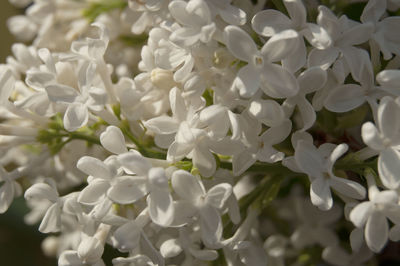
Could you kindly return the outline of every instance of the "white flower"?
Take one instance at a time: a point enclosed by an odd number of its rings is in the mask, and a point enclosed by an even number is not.
[[[56,232],[61,231],[61,213],[62,213],[61,209],[63,204],[63,200],[59,198],[59,195],[55,186],[54,181],[47,183],[37,183],[32,186],[25,192],[24,196],[26,200],[34,199],[38,199],[42,200],[45,199],[51,202],[51,204],[48,208],[45,214],[39,227],[39,231],[43,233]]]
[[[168,7],[172,16],[181,24],[184,26],[176,30],[170,35],[170,40],[180,45],[187,47],[193,45],[199,41],[204,43],[208,43],[211,39],[214,32],[216,28],[215,23],[211,19],[211,14],[207,4],[204,0],[191,0],[187,3],[183,1],[177,0],[171,2]]]
[[[295,161],[298,168],[309,176],[311,183],[310,194],[312,203],[322,210],[328,210],[332,207],[333,203],[331,192],[331,188],[339,193],[354,199],[362,199],[365,197],[366,191],[364,187],[357,182],[335,176],[333,172],[333,167],[337,159],[347,151],[348,147],[346,144],[335,145],[328,143],[322,144],[318,149],[310,142],[306,140],[299,140],[295,148]]]
[[[379,191],[374,182],[373,177],[370,173],[367,177],[369,187],[368,191],[369,201],[365,201],[360,203],[354,207],[350,214],[350,219],[357,228],[364,228],[364,235],[367,246],[374,252],[380,252],[388,240],[389,234],[389,226],[387,218],[396,224],[400,224],[400,216],[399,195],[394,191]]]
[[[318,49],[326,49],[331,45],[332,41],[326,30],[321,26],[311,23],[306,23],[306,16],[307,16],[305,7],[301,0],[285,0],[283,3],[288,11],[291,19],[286,16],[277,10],[269,9],[259,12],[252,18],[252,27],[259,35],[270,37],[282,31],[290,29],[296,30],[300,35],[296,47],[294,49],[295,51],[292,56],[284,59],[282,63],[284,67],[286,67],[294,72],[303,66],[306,62],[307,53],[303,38],[300,36],[304,36],[311,45]]]
[[[386,97],[381,100],[378,108],[376,118],[377,127],[371,121],[362,125],[362,139],[369,147],[379,153],[378,162],[378,170],[380,179],[385,187],[392,189],[397,189],[400,185],[400,179],[398,175],[398,169],[399,165],[398,162],[400,155],[398,148],[400,141],[400,133],[399,135],[400,126],[397,117],[400,117],[400,110],[399,99],[394,100],[392,97]]]
[[[289,56],[293,51],[293,49],[298,41],[298,33],[292,30],[286,30],[276,34],[267,41],[260,51],[250,36],[243,30],[236,26],[227,26],[224,30],[225,42],[230,52],[237,58],[248,63],[248,64],[240,69],[235,80],[235,84],[238,89],[241,96],[250,97],[256,93],[260,86],[269,97],[282,98],[293,96],[298,92],[299,88],[294,76],[285,68],[273,63],[281,60]]]
[[[231,185],[224,183],[219,184],[206,191],[202,183],[198,178],[183,170],[176,170],[172,176],[172,186],[177,195],[180,197],[182,202],[180,212],[183,217],[187,219],[195,215],[199,215],[202,240],[205,245],[212,248],[220,246],[220,243],[222,235],[222,223],[220,214],[218,210],[222,208],[233,191]],[[186,221],[184,219],[181,223]]]

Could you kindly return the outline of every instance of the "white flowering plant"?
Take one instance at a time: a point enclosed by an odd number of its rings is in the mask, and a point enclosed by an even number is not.
[[[8,28],[22,43],[12,45],[12,54],[0,68],[0,212],[5,213],[16,197],[23,195],[31,210],[25,219],[28,224],[39,224],[38,231],[51,235],[42,242],[46,253],[57,257],[59,266],[106,265],[103,254],[106,245],[118,251],[111,263],[116,266],[173,265],[208,265],[249,266],[314,265],[376,265],[376,254],[400,239],[400,19],[399,0],[342,1],[338,0],[97,0],[8,0],[16,6],[25,8],[25,14],[8,19]]]

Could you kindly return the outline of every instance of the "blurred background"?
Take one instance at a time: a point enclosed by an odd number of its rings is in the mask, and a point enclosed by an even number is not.
[[[38,225],[32,226],[27,226],[24,222],[23,216],[29,211],[24,203],[23,197],[15,200],[9,210],[4,214],[0,214],[0,250],[1,266],[53,266],[57,265],[56,260],[48,258],[44,255],[41,249],[41,243],[45,235],[38,231]],[[7,56],[11,54],[11,45],[16,42],[15,38],[10,34],[7,28],[6,22],[8,18],[19,13],[23,12],[23,10],[19,10],[10,5],[8,0],[1,0],[0,7],[0,64],[4,63]]]

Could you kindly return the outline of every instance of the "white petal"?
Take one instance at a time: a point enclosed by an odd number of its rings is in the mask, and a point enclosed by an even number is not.
[[[327,166],[328,169],[332,169],[334,164],[342,155],[346,153],[348,149],[348,145],[344,143],[341,144],[336,146],[329,156]]]
[[[183,170],[178,170],[173,173],[171,181],[172,181],[172,186],[175,192],[182,198],[191,201],[197,200],[200,197],[205,194],[205,192],[199,180],[194,176],[187,172]]]
[[[244,31],[238,27],[230,25],[230,26],[225,27],[224,32],[224,37],[228,48],[233,55],[239,59],[246,62],[250,62],[252,60],[252,56],[257,54],[258,50],[252,38]]]
[[[202,239],[205,245],[210,248],[219,248],[221,244],[220,243],[222,235],[223,228],[221,219],[220,215],[216,209],[210,205],[206,205],[200,209],[200,226]]]
[[[172,113],[174,117],[176,117],[179,121],[183,121],[186,120],[187,113],[187,109],[185,103],[185,102],[181,94],[179,89],[177,87],[173,87],[169,93],[169,97],[171,108]]]
[[[156,117],[149,120],[144,123],[145,127],[154,132],[158,134],[169,134],[177,132],[179,125],[178,121],[170,117],[166,116],[158,116],[160,117]]]
[[[3,213],[7,211],[11,204],[14,198],[14,188],[12,182],[8,181],[5,181],[3,185],[1,186],[0,191],[0,213]]]
[[[125,143],[125,139],[121,130],[118,128],[114,126],[108,126],[104,132],[100,135],[100,141],[103,147],[112,153],[117,154],[119,154],[127,152],[126,144]]]
[[[381,85],[387,87],[398,87],[398,84],[400,84],[400,71],[398,70],[385,70],[380,72],[379,72],[376,77],[377,82]]]
[[[82,264],[82,262],[76,251],[69,250],[65,250],[60,256],[58,260],[58,265],[61,266],[81,266]]]
[[[245,151],[242,152],[233,156],[232,165],[233,163],[233,174],[236,176],[238,176],[245,172],[249,167],[255,163],[257,159],[256,158],[255,154]]]
[[[299,140],[295,148],[295,157],[298,167],[304,172],[311,177],[314,178],[322,177],[322,172],[324,172],[323,163],[322,159],[318,153],[316,148],[314,147],[312,143],[308,143],[303,140]]]
[[[374,25],[371,23],[365,23],[367,24],[362,24],[355,26],[344,32],[341,36],[339,40],[336,40],[336,45],[339,46],[345,47],[346,46],[358,45],[363,43],[369,40],[374,30]]]
[[[143,197],[148,193],[147,182],[146,178],[140,177],[125,176],[118,178],[107,192],[107,196],[113,201],[120,204],[130,204],[135,202]]]
[[[367,5],[365,6],[362,14],[361,15],[360,19],[363,23],[370,22],[377,23],[384,13],[385,13],[387,5],[386,6],[386,1],[374,0],[370,0],[372,1],[368,1]]]
[[[285,98],[293,96],[297,94],[299,90],[299,86],[297,81],[293,75],[289,71],[282,67],[278,65],[274,64],[268,64],[264,65],[264,69],[261,76],[261,82],[262,86],[261,87],[266,94],[271,97],[276,98]]]
[[[138,175],[143,176],[147,176],[148,172],[151,167],[151,165],[147,159],[139,154],[130,152],[122,154],[121,154],[117,157],[122,166],[128,169],[132,172]]]
[[[34,199],[47,199],[54,203],[58,198],[58,194],[56,190],[52,187],[49,185],[45,183],[38,183],[31,186],[31,187],[27,189],[24,195],[25,199],[29,200],[29,199],[33,198]]]
[[[356,227],[361,228],[366,222],[372,213],[373,209],[373,203],[367,201],[359,204],[350,212],[350,219]]]
[[[354,109],[361,105],[365,102],[365,90],[361,86],[354,84],[347,84],[334,88],[328,96],[325,102],[325,106],[329,111],[336,112],[346,112]]]
[[[209,177],[214,174],[214,173],[216,169],[216,163],[215,159],[213,155],[210,151],[209,148],[200,144],[196,147],[193,151],[192,157],[193,165],[198,168],[202,176],[207,177]]]
[[[242,97],[250,97],[254,95],[258,90],[260,86],[260,73],[252,65],[248,64],[240,69],[234,82],[236,88],[238,88],[239,92]]]
[[[268,62],[274,62],[279,61],[289,56],[294,50],[298,46],[298,42],[301,41],[297,32],[293,30],[286,30],[273,35],[264,45],[261,50],[261,53]]]
[[[366,194],[366,190],[363,186],[358,183],[357,182],[342,178],[335,177],[331,177],[330,184],[333,189],[338,192],[344,195],[354,199],[361,200],[365,198]]]
[[[301,32],[310,44],[314,46],[315,48],[320,49],[326,49],[332,44],[332,40],[327,31],[322,27],[318,25],[311,23],[307,23],[307,28],[301,31]]]
[[[109,182],[101,179],[95,179],[86,187],[79,193],[78,202],[89,205],[94,205],[100,202],[104,197],[108,188],[110,187]]]
[[[318,66],[325,70],[329,68],[335,61],[339,55],[339,51],[336,47],[332,47],[327,49],[322,50],[316,49],[312,49],[308,56],[308,67]]]
[[[252,22],[252,26],[255,32],[259,34],[267,37],[272,36],[277,33],[287,29],[291,28],[291,21],[289,18],[279,11],[271,9],[267,9],[259,12],[253,17]]]
[[[57,84],[53,84],[55,85],[50,85],[45,88],[50,100],[54,102],[60,102],[73,103],[79,95],[79,92],[75,89],[71,87],[65,85]]]
[[[182,248],[180,244],[177,239],[168,239],[162,243],[160,247],[160,251],[161,255],[165,258],[169,258],[174,257],[178,255],[182,252]]]
[[[83,156],[85,157],[80,158],[78,162],[77,163],[77,168],[86,174],[92,176],[96,178],[109,179],[113,176],[109,168],[105,163],[98,159],[93,157],[87,156]]]
[[[39,227],[39,231],[43,233],[57,232],[60,231],[61,227],[61,207],[59,203],[55,203],[50,206],[50,207],[46,212],[46,213]]]
[[[397,189],[400,185],[400,175],[399,177],[400,166],[399,162],[400,158],[400,152],[394,149],[386,149],[380,153],[378,160],[378,170],[380,178],[384,186],[390,189]]]
[[[306,16],[307,16],[305,7],[302,1],[300,0],[285,0],[283,2],[290,16],[292,21],[292,25],[294,25],[298,27],[302,27],[305,25],[306,21]]]
[[[174,219],[174,206],[172,198],[168,191],[160,190],[155,190],[151,191],[149,196],[147,200],[149,209],[149,213],[150,217],[154,223],[163,227],[170,226]]]
[[[77,251],[79,256],[83,261],[84,263],[93,264],[100,260],[104,250],[104,247],[102,243],[97,238],[93,237],[86,237],[80,243]]]
[[[319,67],[311,67],[299,75],[298,80],[301,91],[302,92],[307,94],[318,90],[322,88],[325,84],[327,80],[327,72],[321,68]]]
[[[225,7],[219,10],[219,13],[222,19],[229,24],[234,25],[242,25],[246,23],[246,13],[242,10],[232,5],[226,5]]]
[[[217,251],[213,250],[203,249],[199,249],[189,248],[189,252],[196,258],[200,260],[208,261],[212,261],[216,259],[217,259],[218,255]]]
[[[392,98],[386,97],[382,99],[382,100],[378,108],[377,118],[380,130],[384,137],[390,140],[395,140],[399,138],[400,126],[400,107]]]
[[[384,149],[384,144],[383,140],[376,127],[372,122],[367,122],[363,124],[361,132],[362,140],[363,138],[364,143],[373,149],[378,150],[378,151]]]
[[[366,224],[365,231],[365,239],[366,243],[371,250],[376,253],[380,252],[385,245],[388,240],[388,234],[389,228],[388,222],[384,215],[378,211],[374,211],[371,215]]]
[[[216,208],[217,208],[221,209],[224,205],[228,198],[232,193],[232,187],[230,184],[226,183],[222,183],[213,187],[207,192],[206,197],[205,199],[207,204],[210,204]]]
[[[122,252],[128,252],[133,250],[138,246],[141,234],[141,228],[133,221],[131,222],[125,223],[125,224],[121,226],[116,230],[115,231],[111,239],[112,239],[113,244],[116,248]]]
[[[290,56],[287,57],[282,60],[282,66],[288,69],[291,73],[295,73],[296,72],[306,64],[307,60],[307,51],[303,38],[299,34],[299,40],[297,41],[297,45],[293,50],[293,51]]]
[[[76,130],[87,124],[89,116],[89,114],[88,110],[86,106],[80,103],[73,103],[68,105],[68,107],[64,116],[64,125],[65,129],[71,132]]]
[[[311,183],[310,194],[311,199],[312,203],[320,209],[325,211],[331,209],[333,205],[333,201],[330,189],[329,183],[322,176],[321,178],[317,178]]]
[[[313,126],[315,121],[316,121],[316,115],[315,111],[313,107],[306,99],[302,97],[301,100],[298,101],[297,104],[301,117],[303,121],[303,126],[301,130],[305,131]]]

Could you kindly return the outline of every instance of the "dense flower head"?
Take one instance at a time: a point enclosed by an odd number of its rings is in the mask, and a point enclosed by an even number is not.
[[[352,1],[252,0],[52,0],[9,0],[13,5],[25,8],[25,13],[8,19],[8,27],[21,43],[12,45],[12,53],[0,67],[0,214],[8,210],[14,198],[23,194],[31,211],[24,220],[32,224],[40,222],[39,232],[58,234],[47,237],[43,245],[47,253],[58,257],[58,265],[105,265],[103,254],[106,244],[124,254],[111,260],[113,265],[255,265],[316,265],[322,260],[333,265],[364,265],[390,241],[400,241],[400,34],[399,1],[389,0]]]

